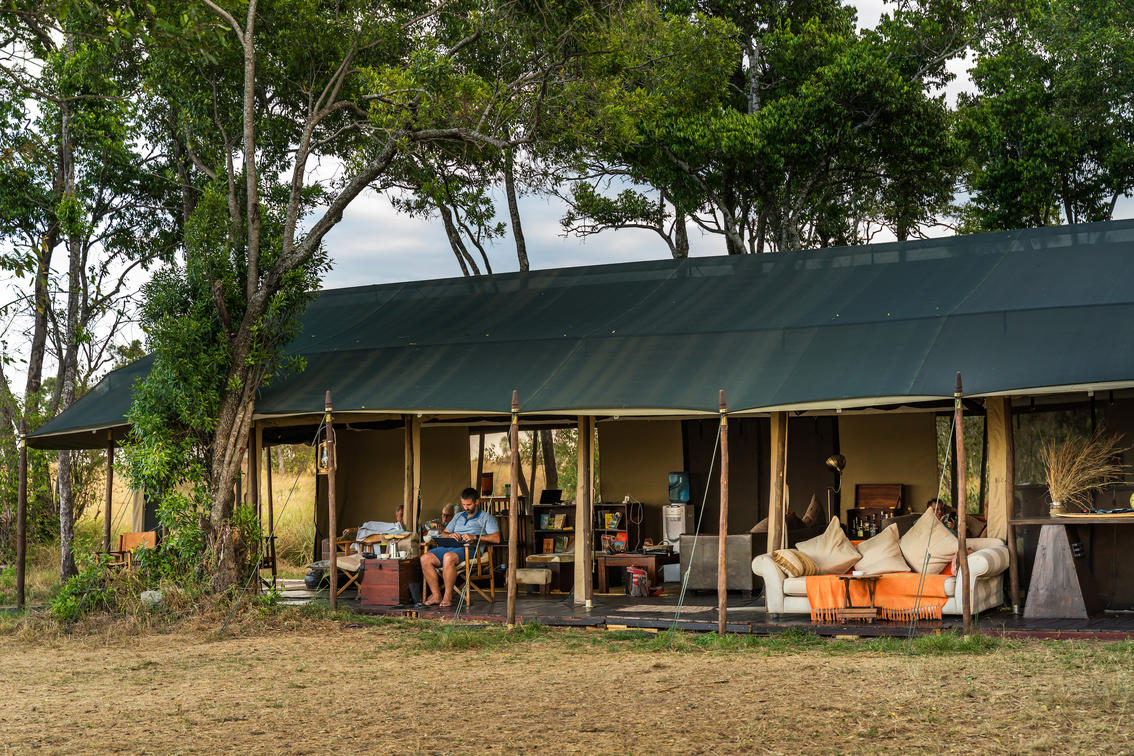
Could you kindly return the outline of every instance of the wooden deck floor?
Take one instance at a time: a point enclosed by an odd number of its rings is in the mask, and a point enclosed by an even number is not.
[[[569,593],[546,596],[520,594],[516,604],[517,621],[538,621],[544,625],[659,630],[674,627],[688,631],[716,631],[718,621],[716,599],[712,594],[688,595],[679,613],[676,591],[667,586],[667,595],[655,598],[633,598],[617,594],[595,595],[590,609],[575,606]],[[732,633],[767,634],[792,630],[810,632],[825,636],[905,636],[909,634],[932,634],[947,630],[961,631],[961,617],[947,615],[942,621],[922,621],[915,624],[880,621],[869,623],[826,624],[812,623],[807,615],[785,615],[773,620],[766,610],[762,599],[749,599],[729,594],[727,631]],[[986,612],[973,621],[980,633],[1025,638],[1119,640],[1134,639],[1134,612],[1107,612],[1085,620],[1028,620],[1003,609]],[[492,604],[479,599],[461,608],[459,616],[452,610],[410,606],[365,608],[348,591],[340,600],[340,605],[361,613],[394,616],[405,616],[476,623],[506,621],[506,596],[500,591]],[[308,592],[290,581],[283,591],[284,603],[327,601],[327,591]]]

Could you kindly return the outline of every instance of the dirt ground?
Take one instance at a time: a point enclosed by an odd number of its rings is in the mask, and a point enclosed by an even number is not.
[[[531,632],[516,640],[497,630],[447,635],[435,625],[412,623],[373,626],[347,621],[317,620],[235,637],[202,630],[134,635],[89,634],[30,639],[10,634],[0,639],[0,751],[181,753],[204,751],[378,753],[830,753],[835,752],[1134,753],[1134,643],[1011,642],[977,653],[877,650],[863,643],[802,640],[752,647],[659,649],[657,639],[581,630]]]

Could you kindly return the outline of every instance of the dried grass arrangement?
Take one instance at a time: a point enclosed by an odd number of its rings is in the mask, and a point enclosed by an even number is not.
[[[1091,496],[1092,492],[1123,479],[1129,466],[1121,462],[1125,448],[1120,447],[1121,436],[1096,433],[1089,437],[1073,436],[1043,444],[1040,455],[1052,504],[1053,513],[1060,511],[1060,503],[1066,509],[1074,508],[1086,512],[1096,511]]]

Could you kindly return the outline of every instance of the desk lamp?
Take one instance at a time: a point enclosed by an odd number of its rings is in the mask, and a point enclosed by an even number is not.
[[[835,485],[827,488],[827,520],[829,523],[832,517],[833,501],[833,496],[840,493],[841,487],[841,476],[846,464],[846,458],[842,455],[837,453],[830,456],[825,460],[825,464],[835,475]]]

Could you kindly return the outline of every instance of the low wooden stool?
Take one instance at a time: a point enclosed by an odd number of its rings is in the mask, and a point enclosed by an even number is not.
[[[552,570],[545,568],[517,568],[516,573],[516,579],[517,585],[534,586],[539,586],[539,592],[543,595],[549,595],[552,578]]]

